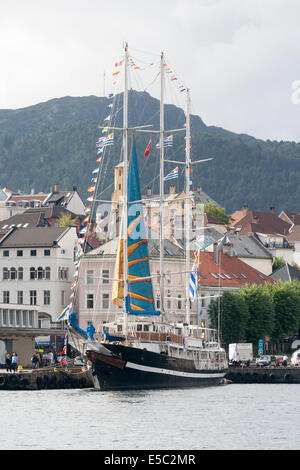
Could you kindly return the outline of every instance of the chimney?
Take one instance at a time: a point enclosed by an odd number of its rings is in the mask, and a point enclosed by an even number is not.
[[[273,214],[275,214],[275,207],[271,206],[273,207],[270,207],[270,212]]]
[[[147,196],[151,196],[152,192],[151,187],[148,187],[147,190]]]
[[[243,209],[243,214],[246,215],[247,214],[249,209],[247,204],[245,204],[244,203],[243,207],[242,211]]]
[[[78,186],[77,185],[73,185],[73,191],[76,192],[78,188]]]
[[[54,185],[54,192],[59,192],[59,182],[55,182]]]
[[[214,242],[213,248],[214,258],[214,262],[217,266],[219,264],[218,255],[218,243],[216,242]]]
[[[50,186],[50,193],[53,193],[54,191],[54,187],[52,186]]]

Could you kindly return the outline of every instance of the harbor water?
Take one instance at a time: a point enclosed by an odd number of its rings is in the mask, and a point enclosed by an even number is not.
[[[1,403],[0,449],[33,450],[96,449],[107,450],[248,450],[300,450],[300,428],[299,424],[300,408],[299,385],[287,384],[233,384],[202,389],[111,392],[102,392],[91,389],[69,390],[19,391],[0,391]]]

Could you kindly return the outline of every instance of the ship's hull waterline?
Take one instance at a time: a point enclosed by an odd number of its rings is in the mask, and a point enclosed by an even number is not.
[[[197,370],[192,360],[179,359],[156,353],[136,348],[119,345],[108,345],[112,355],[103,354],[93,351],[87,351],[87,356],[93,365],[93,372],[95,388],[99,388],[104,391],[115,390],[131,390],[146,389],[179,388],[206,387],[220,384],[222,380],[226,375],[227,369]]]

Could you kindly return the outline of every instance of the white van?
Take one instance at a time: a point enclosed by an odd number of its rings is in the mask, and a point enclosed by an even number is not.
[[[299,366],[300,364],[300,349],[296,351],[292,354],[291,359],[291,364],[295,366]]]

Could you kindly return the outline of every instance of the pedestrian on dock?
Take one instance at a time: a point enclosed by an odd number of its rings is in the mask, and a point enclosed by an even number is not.
[[[12,363],[11,359],[10,354],[7,354],[6,357],[6,370],[7,372],[11,372],[12,370]]]
[[[17,371],[18,363],[18,356],[16,352],[13,352],[12,359],[11,358],[12,368],[13,372],[16,372]]]
[[[32,363],[32,369],[38,369],[39,359],[39,357],[37,353],[35,352],[32,357],[31,359]]]

